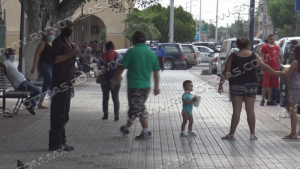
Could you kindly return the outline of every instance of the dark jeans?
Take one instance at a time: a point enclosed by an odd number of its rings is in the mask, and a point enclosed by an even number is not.
[[[56,94],[53,93],[51,105],[50,118],[50,122],[49,141],[49,147],[53,147],[65,145],[66,143],[65,125],[69,120],[69,114],[71,99],[71,88],[70,88],[65,91],[62,91],[65,89],[59,89],[63,92],[56,92]],[[54,87],[60,85],[53,85]]]
[[[103,110],[104,115],[108,115],[108,106],[109,96],[109,92],[111,92],[112,98],[114,105],[114,113],[115,117],[118,116],[119,116],[120,103],[119,100],[119,92],[121,85],[115,85],[115,88],[113,89],[111,89],[109,84],[107,85],[101,85],[101,87],[103,95],[103,100],[102,104]]]
[[[164,69],[163,57],[158,57],[158,59],[161,70],[165,70]]]
[[[35,108],[35,107],[41,96],[41,91],[39,87],[35,86],[28,81],[24,81],[24,82],[20,84],[20,86],[15,90],[20,91],[31,91],[32,93],[29,99],[29,101],[25,101],[24,104],[26,107],[27,108],[31,107],[34,108]]]
[[[45,101],[44,100],[44,98],[46,94],[43,94],[49,90],[51,90],[52,82],[52,65],[50,65],[40,62],[38,66],[38,70],[41,75],[42,75],[43,79],[42,95],[40,101],[41,102]]]
[[[275,88],[273,88],[272,91],[272,100],[274,101],[278,100],[279,93],[279,89]]]

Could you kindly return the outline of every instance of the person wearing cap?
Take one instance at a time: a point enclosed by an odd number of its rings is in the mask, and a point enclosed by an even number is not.
[[[133,35],[132,40],[134,47],[129,49],[126,53],[120,65],[118,65],[117,69],[111,81],[111,88],[114,89],[116,84],[117,79],[119,78],[125,69],[128,69],[127,74],[128,99],[129,105],[127,125],[121,126],[120,130],[123,135],[128,135],[130,126],[134,123],[135,118],[139,117],[143,130],[140,135],[135,137],[135,139],[148,139],[152,138],[152,135],[148,128],[147,113],[145,103],[149,95],[151,87],[151,74],[153,71],[154,81],[154,94],[157,95],[160,93],[159,84],[159,66],[158,61],[153,51],[152,52],[145,43],[146,39],[145,33],[138,31]]]
[[[66,135],[65,126],[69,119],[69,114],[71,99],[71,95],[74,94],[74,89],[72,85],[72,81],[74,77],[75,67],[76,55],[79,54],[79,49],[71,43],[71,37],[73,30],[73,24],[71,20],[67,20],[60,26],[62,26],[60,35],[53,41],[51,54],[53,63],[53,76],[52,83],[53,91],[51,104],[50,119],[49,144],[49,151],[54,151],[59,149],[63,151],[70,151],[75,149],[71,146],[66,145]]]
[[[164,65],[163,61],[164,63],[164,58],[166,55],[166,54],[165,50],[162,46],[160,42],[158,45],[158,47],[156,51],[156,56],[158,57],[159,63],[159,64],[162,72],[164,69]]]

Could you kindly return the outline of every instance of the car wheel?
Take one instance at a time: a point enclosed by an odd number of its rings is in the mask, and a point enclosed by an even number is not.
[[[167,70],[173,70],[174,68],[174,64],[172,60],[168,59],[167,58],[164,62],[164,69]]]
[[[192,68],[194,66],[188,65],[187,68],[188,69]]]
[[[187,70],[187,67],[188,65],[186,60],[182,60],[178,66],[177,64],[177,69],[182,70]]]

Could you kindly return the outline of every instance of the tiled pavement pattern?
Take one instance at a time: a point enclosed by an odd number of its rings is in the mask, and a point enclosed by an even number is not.
[[[167,109],[155,112],[149,118],[149,127],[153,134],[153,139],[136,141],[133,138],[140,133],[141,129],[139,122],[132,126],[129,138],[120,137],[119,128],[125,122],[127,111],[126,82],[124,81],[120,94],[121,108],[120,115],[122,120],[118,122],[113,122],[113,112],[109,116],[109,121],[100,120],[102,116],[101,105],[101,91],[98,84],[92,83],[76,93],[76,97],[72,100],[70,120],[67,126],[67,132],[68,144],[76,147],[74,151],[41,165],[39,168],[58,169],[82,169],[98,168],[147,169],[163,168],[162,166],[168,167],[167,163],[171,162],[174,169],[178,164],[177,160],[182,161],[182,157],[192,152],[195,158],[188,163],[182,164],[179,168],[199,169],[212,168],[262,168],[286,168],[293,169],[300,167],[299,152],[271,131],[263,124],[257,121],[256,130],[259,139],[255,141],[248,140],[250,135],[244,109],[237,131],[235,141],[225,141],[220,138],[229,132],[232,109],[231,104],[226,97],[219,94],[214,89],[210,89],[206,86],[206,91],[201,94],[202,98],[200,107],[194,109],[194,130],[198,133],[198,137],[192,138],[179,138],[181,120],[181,104],[172,104],[169,100],[173,97],[181,97],[183,92],[182,83],[185,79],[191,79],[194,83],[195,88],[205,82],[186,71],[163,71],[161,75],[161,93],[158,97],[151,94],[147,102],[148,109],[166,105]],[[49,123],[49,114],[38,119],[12,136],[6,144],[1,146],[0,153],[0,163],[1,169],[17,168],[16,163],[17,159],[29,163],[42,157],[47,161],[47,154],[53,154],[47,151]],[[110,99],[110,113],[113,108]]]

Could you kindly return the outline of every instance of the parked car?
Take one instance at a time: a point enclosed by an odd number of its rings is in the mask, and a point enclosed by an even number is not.
[[[124,57],[126,53],[128,50],[129,49],[119,49],[114,51],[116,51],[116,52],[120,54]]]
[[[212,73],[213,74],[217,74],[217,64],[219,53],[213,53],[211,59],[210,57],[209,65],[209,69]]]
[[[287,48],[288,50],[288,47],[291,41],[294,40],[298,40],[296,41],[300,42],[300,37],[287,37],[280,39],[278,43],[278,47],[280,48],[281,54],[282,54],[284,55],[286,51]]]
[[[217,44],[214,42],[196,42],[198,43],[193,43],[193,45],[198,46],[205,46],[213,50],[214,51],[216,51]]]
[[[217,73],[218,75],[222,74],[225,64],[224,63],[229,55],[229,53],[230,53],[232,49],[236,49],[237,48],[236,43],[236,38],[231,38],[233,39],[227,39],[223,41],[219,56],[218,55],[217,66]]]
[[[214,52],[213,50],[205,46],[196,46],[200,52],[200,54],[201,62],[205,63],[209,63],[210,59],[211,59],[212,55]]]
[[[195,45],[189,44],[181,44],[182,49],[185,54],[184,53],[184,57],[187,63],[187,69],[189,69],[198,64],[197,56],[199,55],[199,51],[196,50],[194,46]]]
[[[200,64],[201,62],[200,52],[198,48],[197,47],[193,45],[194,48],[197,52],[197,63]]]

